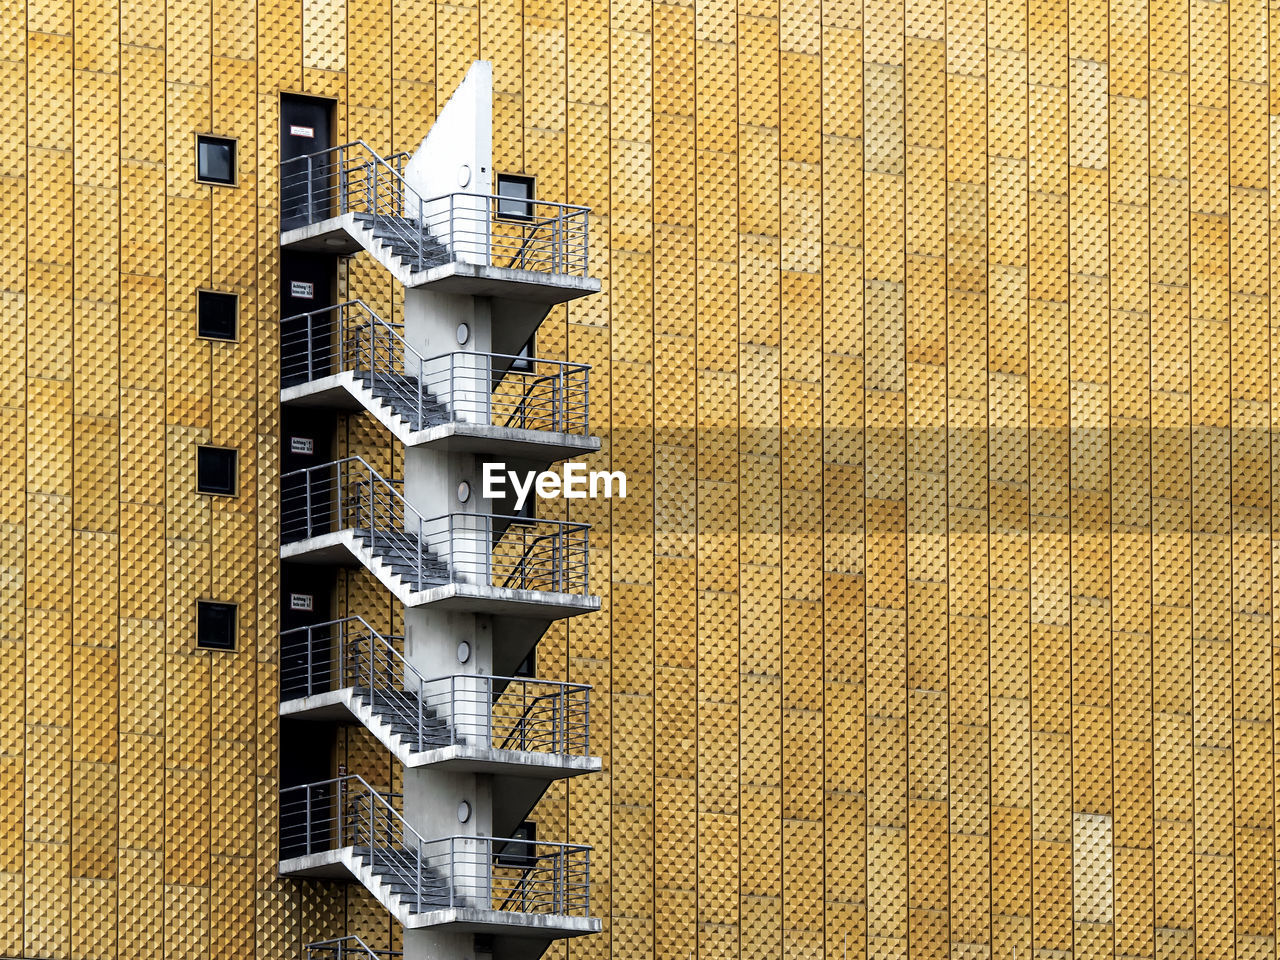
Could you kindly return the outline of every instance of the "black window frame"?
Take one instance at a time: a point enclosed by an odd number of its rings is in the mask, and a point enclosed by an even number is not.
[[[234,187],[238,185],[238,138],[209,133],[196,133],[195,138],[195,182],[206,185]],[[201,162],[201,148],[204,143],[226,145],[230,146],[230,179],[225,180],[213,177],[202,175]]]
[[[535,332],[518,351],[509,366],[509,370],[515,372],[532,372],[534,368],[533,360],[535,356]]]
[[[537,864],[537,823],[526,819],[513,832],[507,843],[495,858],[499,866],[516,869],[527,870],[533,869]],[[520,853],[508,852],[513,845],[518,845],[524,851]]]
[[[521,222],[528,222],[534,220],[533,205],[536,200],[536,177],[520,174],[497,174],[495,184],[495,194],[497,198],[495,215],[498,220]],[[502,189],[504,182],[524,184],[527,188],[527,195],[522,197],[504,195]],[[508,204],[519,206],[516,210],[507,209]]]
[[[200,598],[197,603],[195,637],[196,649],[214,652],[233,652],[238,649],[238,603]],[[213,642],[212,637],[205,637],[205,616],[215,613],[230,613],[229,635],[226,641]]]
[[[201,339],[224,342],[237,342],[239,338],[238,309],[239,305],[239,298],[238,294],[204,288],[199,288],[196,293],[197,301],[196,309],[197,317],[197,336]],[[206,302],[216,299],[220,300],[225,298],[231,301],[231,336],[226,336],[209,332],[204,325],[205,321],[204,310]]]
[[[533,678],[536,676],[537,664],[537,648],[536,644],[516,667],[513,676],[517,678]]]
[[[201,444],[196,446],[196,490],[200,495],[234,497],[238,496],[239,470],[239,450],[235,448]],[[202,455],[207,452],[226,453],[231,454],[231,482],[230,489],[209,489],[204,482],[203,474]]]

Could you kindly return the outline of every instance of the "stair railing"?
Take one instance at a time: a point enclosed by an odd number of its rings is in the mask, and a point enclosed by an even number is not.
[[[390,876],[410,886],[413,892],[408,905],[411,911],[419,911],[423,902],[424,848],[426,842],[390,802],[394,795],[383,796],[357,774],[281,789],[281,851],[289,851],[295,856],[309,856],[350,848],[356,856],[366,857],[373,875]],[[290,831],[306,830],[300,838]]]
[[[458,192],[426,201],[423,208],[426,212],[429,233],[438,238],[447,238],[447,246],[452,259],[486,266],[502,267],[543,274],[586,278],[589,274],[589,208],[584,206],[479,193]],[[515,202],[522,212],[514,213],[504,207]]]
[[[371,709],[402,722],[412,720],[419,750],[468,743],[501,749],[569,756],[589,756],[589,686],[546,680],[485,675],[453,675],[426,679],[402,653],[403,637],[382,635],[357,615],[281,632],[281,682],[290,699],[355,688],[368,698]]]
[[[384,159],[363,140],[358,140],[281,162],[282,204],[301,203],[301,210],[282,209],[286,224],[299,217],[307,225],[349,213],[368,216],[391,238],[407,246],[414,253],[415,269],[424,269],[436,243],[443,244],[451,260],[557,275],[588,277],[588,207],[537,200],[519,200],[520,213],[507,209],[513,198],[490,194],[458,192],[425,199],[403,179],[408,155],[401,153]]]
[[[344,937],[305,944],[307,960],[399,960],[404,955],[399,951],[370,948],[359,936],[349,935]]]
[[[284,215],[304,216],[306,225],[350,213],[363,214],[372,218],[397,240],[407,244],[421,259],[426,245],[422,198],[404,180],[403,171],[409,155],[402,153],[385,159],[363,140],[356,140],[325,150],[283,161],[281,165],[281,192],[283,202],[303,195],[303,211],[284,210]]]
[[[375,879],[409,887],[412,895],[396,894],[411,912],[467,906],[524,913],[587,916],[589,908],[589,846],[489,837],[451,836],[426,840],[390,802],[396,797],[380,794],[357,774],[281,789],[282,849],[301,857],[349,849],[353,858],[366,862]],[[285,834],[294,829],[306,831],[301,839]],[[513,849],[521,859],[514,867]]]
[[[390,405],[420,429],[434,416],[444,423],[461,421],[586,436],[589,430],[588,401],[589,366],[547,359],[462,351],[425,358],[404,339],[401,326],[387,322],[358,298],[285,318],[281,322],[281,375],[283,388],[308,383],[343,371],[368,378],[374,395],[389,399]]]
[[[425,519],[404,499],[398,484],[385,479],[359,456],[285,473],[281,477],[281,542],[290,543],[349,529],[366,542],[368,549],[414,590],[449,582],[586,596],[588,592],[588,524],[557,520],[478,513],[451,513]],[[396,571],[396,566],[407,567],[408,577]]]

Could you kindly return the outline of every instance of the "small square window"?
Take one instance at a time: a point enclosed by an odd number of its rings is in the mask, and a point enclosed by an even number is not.
[[[532,336],[520,349],[510,365],[509,370],[519,372],[532,372],[533,368],[532,358],[534,357],[534,339]]]
[[[198,336],[203,338],[225,340],[235,340],[237,335],[237,297],[233,294],[201,290],[197,292],[198,320]]]
[[[536,671],[536,646],[526,656],[515,669],[514,676],[520,678],[534,678]]]
[[[527,870],[536,867],[538,861],[536,844],[537,840],[536,824],[531,821],[524,821],[516,829],[497,857],[500,866]]]
[[[197,135],[197,180],[201,182],[225,185],[235,185],[236,141],[229,138],[206,135]]]
[[[197,491],[204,494],[234,496],[236,492],[237,482],[237,451],[233,449],[204,446],[198,446],[197,451]]]
[[[534,178],[526,176],[500,174],[497,178],[497,213],[499,217],[518,220],[530,220],[533,216],[532,201],[534,197]]]
[[[235,604],[201,600],[197,604],[197,625],[196,644],[198,648],[204,649],[230,651],[236,648],[236,617],[237,609]]]

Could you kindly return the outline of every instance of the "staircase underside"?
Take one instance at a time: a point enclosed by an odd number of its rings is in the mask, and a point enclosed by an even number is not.
[[[366,861],[357,848],[344,848],[280,860],[279,875],[286,876],[361,882],[404,927],[411,929],[447,926],[455,930],[525,938],[561,938],[578,936],[597,932],[602,928],[600,919],[547,914],[520,913],[462,906],[435,906],[433,902],[444,898],[434,890],[427,898],[422,911],[411,911],[401,899],[368,868]]]
[[[375,395],[364,387],[361,380],[348,370],[284,389],[280,392],[282,404],[352,411],[368,410],[406,446],[430,445],[449,451],[486,453],[524,462],[552,463],[575,456],[583,456],[600,450],[600,438],[546,431],[532,430],[465,422],[448,422],[430,425],[416,430],[402,418],[390,414],[387,404],[369,402]]]
[[[434,605],[439,608],[549,620],[559,619],[600,609],[601,602],[598,596],[527,590],[519,590],[471,582],[445,582],[417,590],[389,573],[391,568],[381,563],[374,563],[358,534],[352,530],[343,530],[282,544],[280,552],[281,559],[302,563],[348,566],[365,565],[404,605],[412,607]]]
[[[561,303],[599,292],[601,283],[597,279],[451,261],[422,270],[410,270],[400,262],[384,263],[404,286],[414,287],[429,284],[445,292],[492,297],[549,305]],[[381,261],[385,259],[372,246],[373,232],[361,225],[360,215],[350,213],[281,232],[281,248],[348,255],[367,250]]]
[[[354,687],[282,701],[279,715],[314,720],[358,721],[364,723],[403,764],[410,767],[431,766],[537,779],[541,781],[566,778],[600,771],[600,758],[498,749],[477,744],[445,744],[428,746],[420,750],[407,747],[402,739],[392,735],[387,725],[366,722],[365,718],[371,711]]]

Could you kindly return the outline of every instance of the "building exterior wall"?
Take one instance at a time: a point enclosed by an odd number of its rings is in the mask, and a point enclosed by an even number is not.
[[[574,505],[573,518],[594,522],[592,578],[604,611],[553,627],[540,646],[539,675],[593,683],[593,744],[606,773],[553,787],[539,811],[540,837],[595,843],[593,903],[605,932],[550,951],[585,958],[1275,956],[1277,782],[1274,595],[1280,584],[1280,443],[1280,271],[1269,250],[1280,223],[1280,65],[1263,1],[748,0],[423,3],[416,0],[170,0],[166,3],[7,0],[0,22],[0,286],[0,955],[48,958],[296,957],[302,943],[353,931],[373,945],[396,945],[396,924],[361,888],[276,877],[278,126],[281,91],[335,98],[336,141],[363,138],[381,152],[414,148],[474,58],[494,61],[496,168],[537,175],[539,196],[593,206],[592,269],[605,291],[553,314],[540,329],[539,354],[592,363],[592,415],[606,446],[592,464],[628,472],[629,499]],[[240,646],[234,654],[194,651],[194,601],[201,596],[240,603]],[[241,341],[214,344],[194,336],[194,291],[204,286],[240,294]],[[240,449],[240,495],[213,499],[194,494],[194,443]],[[239,138],[238,185],[206,188],[193,181],[195,132]],[[380,788],[397,788],[396,761],[354,726],[336,759]],[[350,417],[339,447],[394,475],[402,453],[369,417]],[[360,256],[340,282],[389,319],[400,309],[394,280]],[[369,574],[343,579],[342,603],[391,630],[401,613]]]

